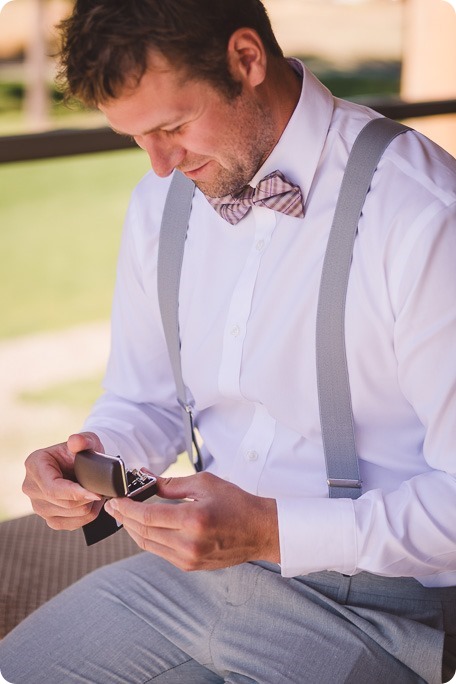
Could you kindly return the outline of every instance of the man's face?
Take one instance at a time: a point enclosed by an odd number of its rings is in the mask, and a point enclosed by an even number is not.
[[[136,87],[124,89],[120,96],[99,106],[114,130],[133,137],[139,146],[148,153],[152,167],[157,175],[165,178],[176,168],[192,179],[201,191],[210,197],[219,197],[239,190],[247,184],[270,153],[277,141],[271,114],[256,96],[255,90],[247,86],[238,97],[230,101],[209,83],[185,78],[182,72],[172,68],[162,56],[154,56],[150,67]]]

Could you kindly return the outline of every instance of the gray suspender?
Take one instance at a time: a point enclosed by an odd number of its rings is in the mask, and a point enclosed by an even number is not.
[[[203,470],[198,447],[194,434],[193,423],[192,403],[188,398],[182,375],[178,313],[179,288],[185,243],[193,196],[195,187],[193,182],[187,178],[182,173],[175,171],[166,200],[162,220],[160,233],[157,272],[159,305],[169,354],[175,381],[178,401],[182,410],[186,450],[197,471]],[[197,451],[197,460],[193,459],[193,445]]]
[[[376,169],[384,150],[396,136],[408,130],[405,126],[386,118],[373,119],[366,125],[355,141],[349,157],[340,190],[324,261],[320,288],[317,318],[316,355],[320,416],[330,498],[356,498],[362,493],[354,433],[352,408],[345,347],[344,321],[346,296],[354,242],[363,205]]]
[[[362,491],[354,433],[350,391],[346,358],[344,324],[346,295],[354,241],[363,204],[377,166],[385,149],[395,137],[410,129],[390,119],[380,118],[371,121],[364,127],[354,144],[348,160],[339,195],[324,261],[320,288],[317,317],[316,349],[317,375],[321,425],[330,497],[357,498]],[[197,471],[202,469],[201,458],[193,432],[193,407],[182,378],[178,316],[178,295],[184,248],[194,189],[194,183],[178,172],[174,172],[164,210],[160,235],[158,265],[158,290],[160,309],[177,390],[178,399],[183,414],[186,448]],[[196,450],[196,460],[193,455],[193,445]]]

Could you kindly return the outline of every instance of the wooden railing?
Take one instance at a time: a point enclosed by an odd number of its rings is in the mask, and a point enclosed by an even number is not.
[[[0,137],[0,163],[42,159],[123,149],[135,147],[135,142],[131,139],[120,136],[107,127],[92,129],[56,130],[42,133]],[[456,114],[456,99],[410,103],[397,99],[363,99],[361,102],[386,116],[397,120],[446,114]]]

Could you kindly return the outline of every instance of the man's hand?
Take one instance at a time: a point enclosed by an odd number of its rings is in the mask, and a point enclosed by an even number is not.
[[[95,519],[103,504],[102,498],[96,494],[87,491],[74,481],[74,475],[73,466],[75,453],[84,449],[93,449],[99,451],[104,451],[102,445],[98,437],[93,433],[81,433],[70,436],[67,442],[33,452],[25,461],[26,475],[22,488],[24,493],[31,499],[33,510],[39,515],[45,519],[49,527],[59,530],[73,530],[79,528]]]
[[[105,504],[105,510],[120,522],[141,549],[157,554],[183,570],[210,570],[227,567],[249,561],[262,559],[276,562],[280,561],[276,500],[263,498],[247,493],[238,487],[209,473],[201,473],[190,477],[164,479],[158,477],[158,496],[167,499],[188,499],[174,505],[156,502],[152,503],[136,502],[127,498],[112,499]]]

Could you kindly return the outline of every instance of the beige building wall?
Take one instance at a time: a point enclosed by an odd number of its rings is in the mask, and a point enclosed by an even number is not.
[[[456,0],[404,0],[405,4],[403,51],[403,66],[401,92],[403,98],[409,100],[435,100],[456,98]],[[413,120],[409,123],[456,156],[456,115],[448,115]]]

